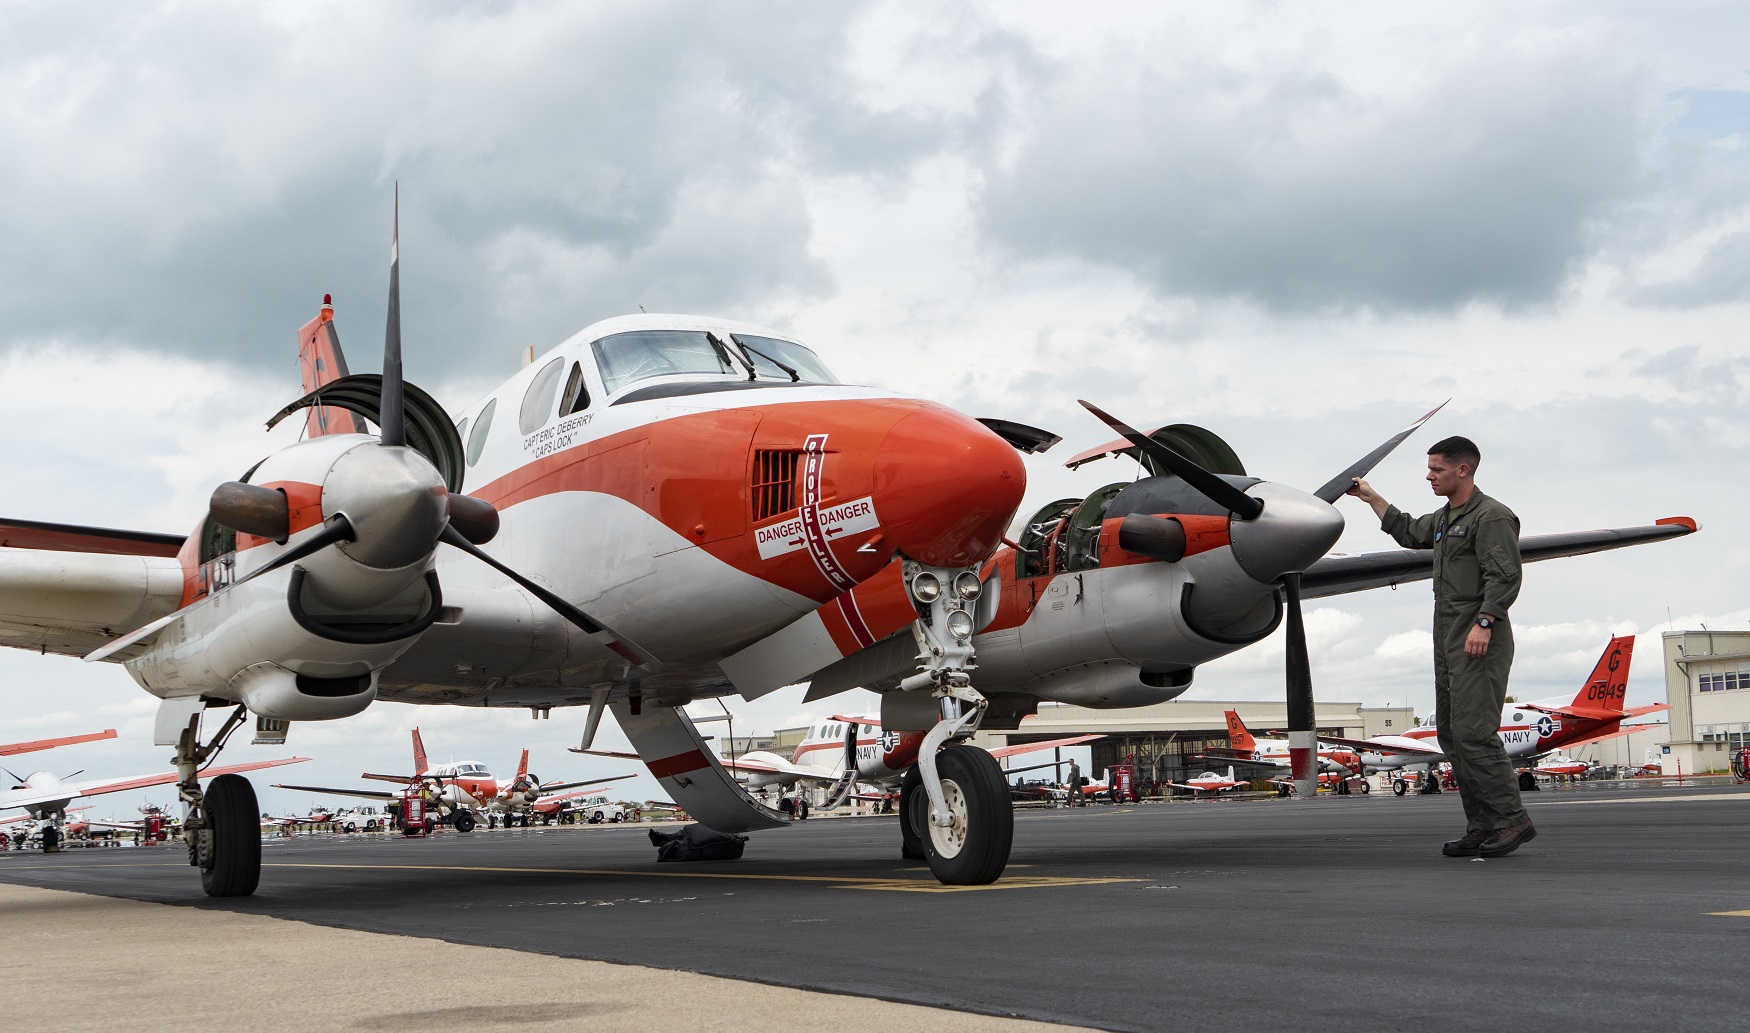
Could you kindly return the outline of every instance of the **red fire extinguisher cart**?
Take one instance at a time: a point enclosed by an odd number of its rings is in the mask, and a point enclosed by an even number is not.
[[[400,823],[403,835],[408,837],[429,835],[430,828],[426,808],[426,803],[422,790],[418,787],[409,787],[402,792],[400,802]]]

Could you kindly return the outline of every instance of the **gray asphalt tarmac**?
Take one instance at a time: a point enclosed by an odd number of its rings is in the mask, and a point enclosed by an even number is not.
[[[1616,1030],[1729,1028],[1745,1021],[1743,959],[1750,940],[1750,790],[1651,786],[1542,792],[1527,798],[1541,836],[1515,856],[1489,861],[1442,858],[1439,843],[1463,831],[1457,797],[1260,800],[1020,812],[1010,871],[994,889],[947,890],[898,854],[898,827],[886,818],[816,821],[755,837],[740,862],[658,866],[642,829],[577,828],[446,835],[422,842],[363,836],[308,838],[269,845],[261,890],[252,899],[212,902],[173,849],[99,850],[0,859],[0,881],[573,957],[649,965],[834,992],[1121,1030],[1246,1030],[1325,1027],[1354,1032],[1443,1028]]]

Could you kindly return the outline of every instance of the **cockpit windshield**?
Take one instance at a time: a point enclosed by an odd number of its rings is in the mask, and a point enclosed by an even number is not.
[[[712,341],[706,332],[685,330],[644,330],[615,334],[596,341],[592,345],[606,392],[611,394],[632,383],[654,377],[679,374],[733,374],[739,371],[724,350]]]
[[[758,376],[817,384],[836,384],[841,383],[811,350],[789,341],[747,334],[734,334],[734,339],[745,351]]]

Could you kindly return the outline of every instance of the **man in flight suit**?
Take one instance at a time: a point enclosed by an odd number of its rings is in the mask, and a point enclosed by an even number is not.
[[[1467,820],[1466,835],[1443,846],[1446,856],[1502,856],[1535,837],[1535,830],[1522,805],[1516,774],[1498,734],[1514,647],[1508,611],[1520,590],[1522,567],[1518,545],[1519,521],[1510,509],[1476,489],[1473,478],[1481,456],[1475,443],[1456,435],[1436,443],[1429,450],[1427,479],[1434,493],[1447,499],[1444,509],[1415,519],[1390,504],[1359,477],[1348,493],[1368,503],[1381,520],[1381,528],[1405,548],[1433,550],[1432,582],[1436,601],[1433,627],[1437,739],[1453,767]]]

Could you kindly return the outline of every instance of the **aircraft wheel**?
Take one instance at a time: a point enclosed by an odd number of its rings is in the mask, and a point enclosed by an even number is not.
[[[1535,791],[1538,787],[1534,776],[1529,772],[1521,772],[1518,777],[1519,783],[1519,787],[1521,791]]]
[[[914,860],[926,858],[921,836],[915,824],[912,807],[914,799],[923,795],[921,774],[914,764],[902,779],[899,810],[902,839],[902,859]]]
[[[1360,790],[1363,795],[1370,794],[1371,790],[1371,784],[1365,779],[1363,779],[1360,784]]]
[[[204,891],[211,897],[250,896],[258,886],[261,867],[261,843],[257,801],[251,783],[240,775],[226,774],[213,779],[203,794],[203,806],[207,827],[204,834],[211,838],[210,866],[202,869],[201,878]]]
[[[945,802],[953,821],[948,827],[936,826],[929,822],[929,800],[927,792],[914,793],[913,820],[921,831],[927,862],[938,881],[948,885],[984,885],[995,881],[1004,871],[1012,844],[1014,819],[1012,801],[1000,767],[987,751],[964,745],[955,745],[939,752],[936,767],[941,778]]]
[[[467,833],[473,831],[476,826],[476,821],[470,812],[464,810],[458,812],[454,819],[454,828],[461,833]]]
[[[1407,791],[1407,782],[1403,779],[1393,779],[1391,783],[1391,788],[1394,795],[1401,797],[1405,795]]]

